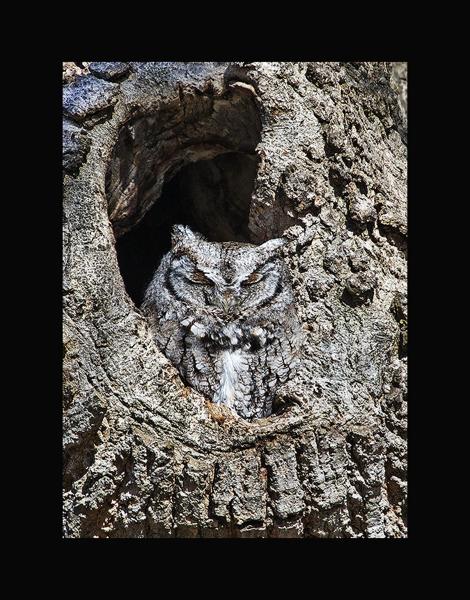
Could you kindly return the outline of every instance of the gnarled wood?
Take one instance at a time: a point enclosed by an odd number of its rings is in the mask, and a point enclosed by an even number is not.
[[[64,537],[406,537],[406,120],[405,65],[397,63],[91,63],[82,76],[68,66],[64,96]],[[242,235],[255,244],[284,234],[288,239],[287,258],[306,338],[300,375],[280,392],[273,416],[250,423],[211,403],[186,385],[156,346],[146,320],[127,293],[118,262],[116,240],[137,229],[161,199],[165,184],[191,164],[183,183],[194,212],[206,184],[215,198],[225,184],[225,199],[233,197],[236,162],[217,158],[232,152],[251,157],[252,194]],[[230,232],[217,210],[210,227]],[[196,172],[200,160],[215,160]]]

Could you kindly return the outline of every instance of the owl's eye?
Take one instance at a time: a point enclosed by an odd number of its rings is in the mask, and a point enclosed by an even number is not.
[[[199,270],[195,270],[190,274],[189,279],[192,283],[203,285],[212,285],[213,283],[210,279],[205,276],[203,272]]]
[[[259,282],[263,279],[263,275],[259,273],[255,272],[253,273],[252,273],[246,278],[241,282],[241,286],[246,287],[244,286],[249,286],[255,284]]]

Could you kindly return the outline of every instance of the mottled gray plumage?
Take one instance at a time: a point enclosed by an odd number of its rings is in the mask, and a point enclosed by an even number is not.
[[[175,226],[173,230],[172,249],[164,256],[147,289],[142,308],[152,324],[159,347],[178,369],[187,383],[216,403],[224,403],[245,419],[259,418],[271,415],[274,392],[279,385],[285,383],[293,374],[297,365],[300,339],[300,328],[295,309],[292,291],[280,251],[284,240],[273,239],[259,246],[230,242],[219,243],[207,241],[187,227]]]

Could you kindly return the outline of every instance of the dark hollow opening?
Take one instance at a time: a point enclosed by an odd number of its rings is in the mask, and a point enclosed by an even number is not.
[[[129,231],[116,239],[116,249],[120,269],[127,292],[137,306],[141,304],[145,290],[162,257],[170,248],[171,227],[175,224],[184,224],[201,233],[210,241],[231,241],[252,242],[248,225],[251,198],[258,165],[258,157],[254,154],[238,152],[228,152],[219,155],[212,159],[189,163],[182,167],[173,177],[166,179],[159,197],[140,222]]]
[[[114,233],[117,258],[125,289],[137,307],[141,306],[146,289],[164,254],[170,250],[172,225],[185,224],[212,242],[247,242],[259,244],[285,229],[283,215],[266,218],[266,227],[258,202],[251,211],[260,158],[256,151],[261,139],[262,119],[253,96],[247,89],[229,87],[217,96],[208,88],[205,92],[195,89],[178,97],[154,112],[132,117],[122,124],[106,170],[105,185],[109,217]],[[275,413],[288,410],[288,402],[274,408]]]

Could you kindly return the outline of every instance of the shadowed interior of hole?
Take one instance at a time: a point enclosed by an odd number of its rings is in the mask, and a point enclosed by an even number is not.
[[[128,293],[138,307],[141,304],[145,290],[163,255],[171,248],[171,229],[173,224],[184,224],[201,233],[211,241],[232,241],[251,242],[248,222],[252,193],[258,165],[257,155],[234,152],[228,152],[211,159],[188,164],[179,170],[164,186],[161,194],[139,224],[116,240],[116,248],[121,273]]]

